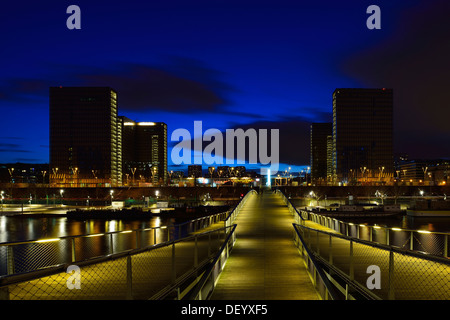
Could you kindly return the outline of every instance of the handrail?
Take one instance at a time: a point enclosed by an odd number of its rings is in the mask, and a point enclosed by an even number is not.
[[[405,229],[401,228],[377,226],[364,225],[356,223],[346,222],[339,220],[335,218],[304,210],[295,208],[289,199],[284,194],[281,190],[277,190],[285,200],[289,208],[289,204],[293,206],[293,210],[297,213],[298,223],[303,224],[304,221],[309,220],[334,230],[340,233],[340,224],[346,225],[347,233],[350,226],[357,226],[356,239],[360,239],[359,234],[359,227],[365,227],[370,229],[369,237],[371,242],[372,240],[373,229],[382,229],[386,231],[386,239],[383,239],[387,245],[391,245],[389,234],[389,230],[392,230],[396,232],[403,232],[410,233],[410,238],[409,243],[404,243],[403,246],[408,245],[410,251],[420,251],[439,256],[448,257],[450,233],[442,232],[419,230]],[[414,238],[416,234],[425,235],[437,235],[442,237],[438,253],[434,253],[428,247],[428,250],[414,250],[414,247],[420,246],[424,247],[423,243],[414,242]],[[338,222],[339,227],[335,226]],[[372,241],[376,243],[378,242]]]
[[[151,244],[164,243],[171,240],[170,238],[181,238],[186,233],[191,233],[224,219],[228,211],[207,216],[198,218],[177,224],[171,225],[114,231],[78,235],[66,236],[55,238],[50,238],[36,239],[24,241],[13,241],[0,243],[0,255],[3,265],[0,276],[9,274],[21,273],[31,271],[30,267],[35,270],[60,264],[71,263],[93,258],[94,254],[87,250],[86,244],[80,245],[79,239],[84,240],[101,236],[106,245],[103,251],[95,254],[97,257],[112,254],[117,252],[135,248],[145,247]],[[19,252],[23,252],[20,246],[47,245],[51,245],[58,242],[62,242],[61,246],[66,246],[69,251],[68,256],[61,254],[54,260],[50,262],[43,259],[44,255],[39,255],[39,261],[31,266],[30,264],[22,264],[17,269],[16,260],[16,249],[19,248]],[[135,237],[135,241],[124,248],[117,247],[118,243],[113,239],[122,234],[130,234]],[[145,244],[140,242],[144,238],[147,239]],[[149,236],[142,237],[146,232]],[[81,257],[77,255],[81,254]]]
[[[141,248],[131,249],[115,253],[75,262],[76,265],[80,267],[92,265],[129,256],[130,256],[164,247],[170,246],[177,243],[187,241],[206,235],[213,233],[216,233],[222,230],[226,230],[228,228],[224,227],[219,229],[210,230],[186,237],[156,244]],[[38,278],[54,275],[59,273],[66,272],[67,267],[75,263],[63,263],[47,267],[18,274],[15,274],[0,276],[0,287],[13,284],[31,280]]]
[[[235,223],[233,226],[232,224],[232,229],[229,233],[218,253],[205,272],[202,277],[196,285],[187,296],[185,300],[198,300],[203,298],[201,295],[201,291],[205,285],[208,279],[211,275],[223,252],[227,247],[230,239],[234,234],[237,225]],[[209,296],[205,298],[208,300]],[[212,290],[211,292],[208,294],[211,294]]]
[[[278,189],[277,188],[276,193],[279,193],[283,198],[286,204],[292,213],[294,214],[292,211],[293,209],[296,214],[297,212],[296,218],[299,218],[300,221],[302,221],[306,220],[302,215],[292,203],[290,199],[288,199],[284,193]]]
[[[299,233],[298,229],[296,228],[296,224],[293,224],[295,232],[296,232],[298,237],[302,243],[304,248],[311,259],[312,262],[316,270],[324,284],[327,290],[330,295],[332,300],[338,300],[338,295],[333,286],[325,274],[320,266],[319,266],[314,258],[315,255],[311,251],[308,247]]]
[[[253,189],[252,189],[247,192],[247,193],[235,207],[228,215],[224,221],[225,222],[225,226],[231,226],[240,210],[247,200],[249,195],[252,193],[258,193]]]
[[[89,237],[114,234],[134,232],[141,231],[147,231],[155,229],[164,229],[181,226],[191,223],[203,220],[209,219],[212,217],[223,215],[227,213],[227,211],[225,212],[218,213],[190,220],[177,224],[154,227],[131,229],[116,231],[110,231],[99,233],[89,233],[78,235],[74,235],[64,236],[52,238],[47,238],[33,239],[22,241],[16,241],[0,242],[0,246],[17,245],[33,243],[40,242],[44,242],[54,240],[55,242],[58,238],[60,240],[76,238]]]
[[[400,248],[395,246],[383,244],[356,238],[348,236],[341,234],[330,232],[301,225],[303,226],[300,227],[324,234],[343,239],[380,249],[390,251],[423,259],[431,261],[445,264],[450,265],[450,259],[438,256],[420,252]]]

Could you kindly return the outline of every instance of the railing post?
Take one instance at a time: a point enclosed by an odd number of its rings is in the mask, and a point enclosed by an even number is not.
[[[194,256],[194,268],[197,268],[198,264],[198,238],[196,234],[194,238],[195,239],[195,243]]]
[[[74,262],[76,261],[76,257],[75,242],[75,238],[72,238],[71,241],[71,258],[72,260],[70,261]]]
[[[354,241],[350,240],[350,273],[349,271],[350,280],[354,281],[354,265],[353,246],[353,242]]]
[[[14,256],[13,249],[12,245],[8,245],[10,246],[7,246],[7,274],[10,275],[15,273],[14,262]]]
[[[113,233],[110,233],[110,254],[113,254],[114,253],[113,242]]]
[[[329,240],[329,262],[332,266],[333,262],[332,246],[332,236],[330,233]]]
[[[172,246],[172,283],[173,285],[176,281],[176,264],[175,257],[175,243],[173,243]]]
[[[388,299],[390,300],[394,300],[395,295],[394,292],[394,282],[393,284],[394,278],[394,254],[392,250],[392,248],[389,253],[389,273],[388,280],[389,278],[388,289]]]
[[[448,235],[443,236],[445,237],[444,240],[444,250],[443,254],[446,259],[448,256]]]
[[[410,249],[411,251],[415,249],[413,249],[414,247],[414,231],[411,231],[410,242]]]
[[[127,258],[127,299],[130,300],[133,298],[132,289],[132,260],[131,255],[128,255]]]

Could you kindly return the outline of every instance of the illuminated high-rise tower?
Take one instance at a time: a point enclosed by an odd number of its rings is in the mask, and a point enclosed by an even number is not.
[[[336,89],[333,94],[333,173],[336,182],[348,182],[352,181],[384,183],[393,177],[393,89]]]
[[[123,159],[123,175],[124,183],[129,185],[133,183],[136,184],[150,182],[153,184],[167,184],[167,167],[168,163],[167,154],[167,124],[160,122],[136,122],[124,117],[120,117],[122,123],[123,141],[122,139]]]
[[[117,186],[122,184],[122,159],[121,126],[117,114],[118,110],[117,103],[117,93],[109,87],[51,87],[49,101],[50,115],[50,184],[57,186]]]

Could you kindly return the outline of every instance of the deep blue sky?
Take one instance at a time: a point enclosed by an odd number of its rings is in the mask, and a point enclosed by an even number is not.
[[[299,1],[195,0],[105,1],[55,1],[2,2],[0,21],[1,46],[0,53],[0,162],[48,162],[48,86],[111,86],[119,93],[119,113],[137,121],[161,121],[167,123],[169,136],[177,128],[193,129],[193,120],[203,120],[203,129],[252,128],[280,128],[280,163],[297,167],[309,164],[309,126],[311,122],[331,121],[332,93],[338,87],[386,87],[394,89],[395,152],[406,152],[416,158],[450,157],[450,108],[448,103],[450,60],[450,1],[444,0]],[[375,4],[381,7],[381,30],[366,29],[367,6]],[[74,3],[81,8],[81,30],[68,30],[66,8]]]

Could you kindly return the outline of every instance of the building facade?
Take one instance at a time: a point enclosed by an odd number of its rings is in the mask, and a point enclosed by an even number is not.
[[[117,93],[111,87],[51,87],[49,100],[50,122],[50,164],[49,171],[50,185],[78,187],[85,186],[120,186],[122,181],[121,140],[121,125],[118,119]]]
[[[336,89],[333,94],[333,178],[335,183],[349,183],[354,182],[363,183],[378,183],[382,184],[390,182],[394,177],[393,143],[393,89],[382,89]]]
[[[202,171],[202,166],[200,165],[189,165],[188,168],[188,177],[193,178],[198,178],[203,176]]]
[[[331,168],[332,160],[331,147],[333,128],[332,123],[312,123],[310,133],[311,159],[310,157],[311,165],[311,179],[317,184],[325,184],[331,181]]]
[[[167,185],[168,174],[167,169],[168,164],[167,153],[167,124],[160,122],[136,122],[124,117],[120,117],[122,125],[122,145],[123,173],[124,183],[128,185],[141,185],[147,183],[154,185]]]

